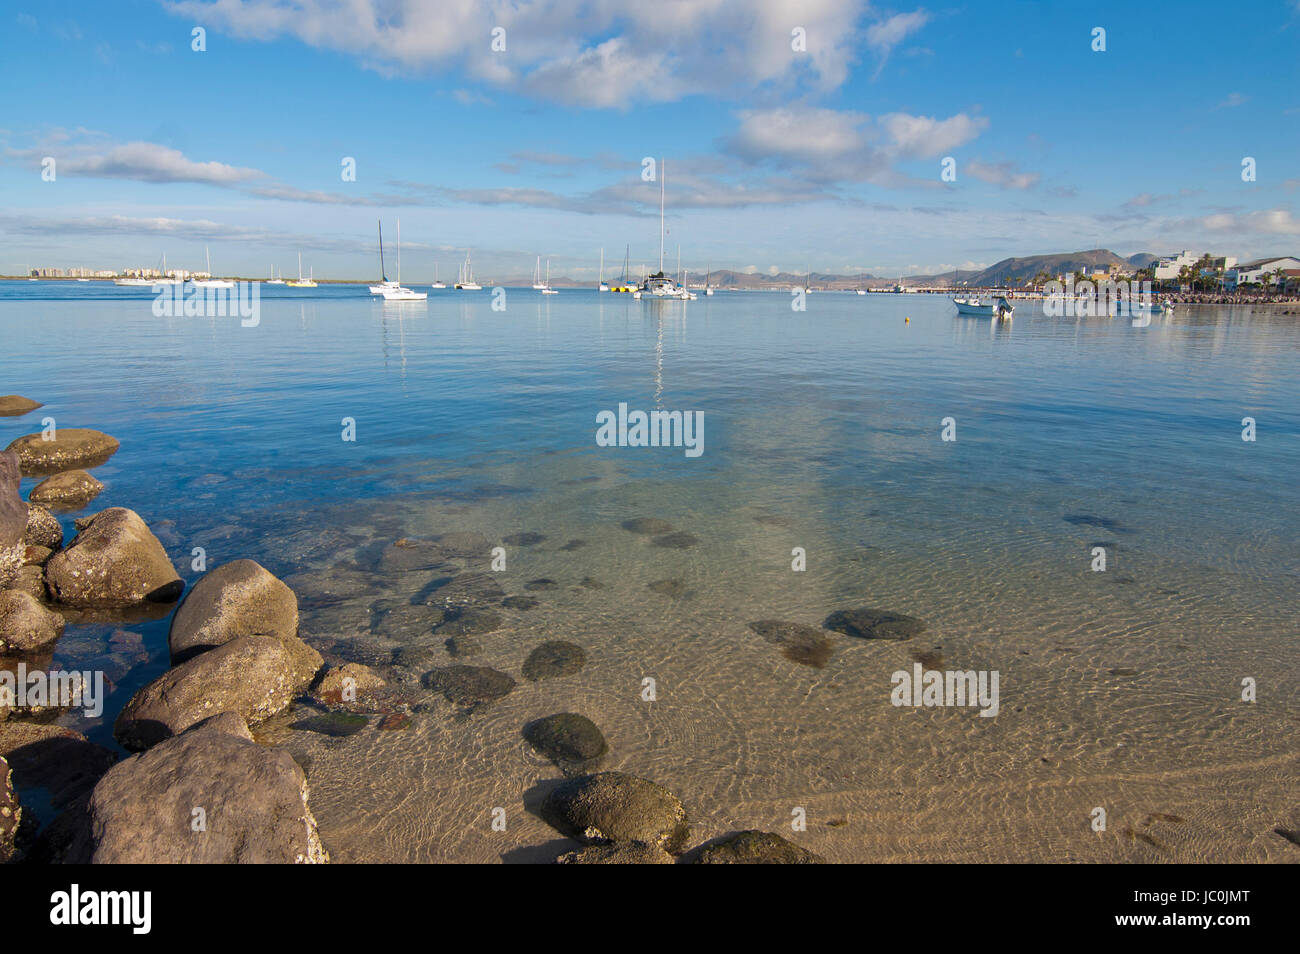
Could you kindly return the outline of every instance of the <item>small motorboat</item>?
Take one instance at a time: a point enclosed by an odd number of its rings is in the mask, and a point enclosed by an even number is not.
[[[990,300],[983,300],[979,297],[961,298],[953,299],[959,315],[974,317],[987,317],[1008,318],[1012,317],[1014,308],[1004,296],[997,296]]]

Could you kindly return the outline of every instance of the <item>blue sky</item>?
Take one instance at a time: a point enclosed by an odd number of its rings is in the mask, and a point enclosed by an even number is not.
[[[616,271],[628,243],[634,264],[658,262],[657,184],[641,181],[642,157],[666,156],[670,262],[679,243],[688,267],[900,274],[978,267],[1008,256],[1105,246],[1123,254],[1195,248],[1248,257],[1300,250],[1300,2],[1205,3],[974,3],[888,6],[853,0],[693,0],[689,2],[394,0],[228,0],[18,3],[4,5],[0,58],[7,96],[0,132],[0,270],[14,274],[27,265],[112,267],[158,263],[201,268],[206,245],[220,274],[293,273],[299,251],[318,277],[369,277],[374,271],[374,224],[381,215],[390,241],[402,219],[404,280],[451,276],[470,246],[480,279],[529,275],[535,255],[550,257],[555,275],[594,277],[601,249]],[[1256,159],[1257,181],[1242,182],[1242,157]],[[343,157],[356,158],[356,182],[341,181]],[[939,181],[943,158],[955,159],[956,182]],[[206,30],[206,51],[191,49],[194,27]],[[55,158],[55,181],[41,180],[43,158]],[[1105,53],[1092,50],[1095,27],[1105,29]],[[492,50],[494,27],[504,28],[505,50]]]

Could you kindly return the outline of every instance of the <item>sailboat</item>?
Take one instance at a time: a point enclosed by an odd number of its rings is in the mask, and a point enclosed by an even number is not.
[[[210,256],[207,246],[205,246],[205,260],[207,273],[209,277],[206,279],[191,279],[192,285],[196,287],[225,288],[234,288],[234,283],[228,280],[214,279],[211,276]]]
[[[400,287],[400,278],[397,283],[387,279],[384,263],[382,240],[382,222],[380,219],[379,226],[379,252],[381,268],[381,283],[369,286],[369,290],[372,295],[383,295],[387,289]]]
[[[550,287],[549,282],[549,258],[548,258],[546,270],[546,277],[545,282],[541,287],[541,292],[543,295],[554,294],[558,294],[558,291]]]
[[[435,290],[440,289],[445,289],[447,286],[438,279],[438,263],[435,262],[435,280],[430,287]]]
[[[408,288],[402,287],[400,281],[400,263],[401,259],[400,242],[400,218],[397,223],[398,243],[398,277],[396,283],[388,284],[386,278],[381,290],[385,301],[422,301],[427,299],[427,292],[416,292]]]
[[[456,282],[454,288],[462,290],[481,290],[482,286],[474,282],[473,277],[470,253],[472,251],[467,249],[467,254],[465,262],[461,267],[460,272],[460,279]]]
[[[710,264],[706,273],[705,292],[705,296],[714,296],[714,289],[711,283],[711,264]]]
[[[603,278],[603,261],[604,263],[603,246],[601,252],[599,279],[598,291],[603,292],[607,292],[611,290],[608,284]]]
[[[318,286],[314,281],[314,272],[309,272],[309,278],[304,280],[301,274],[301,253],[298,253],[298,279],[287,282],[287,287],[313,288]]]
[[[542,282],[541,277],[541,269],[540,256],[538,256],[535,265],[534,281],[531,287],[535,290],[544,290],[548,285]],[[549,268],[549,259],[548,266]]]
[[[271,276],[267,281],[266,284],[277,285],[284,285],[285,283],[282,277],[275,277],[275,272],[274,267],[270,267],[268,271]]]
[[[661,158],[659,168],[661,188],[660,215],[660,256],[658,273],[647,276],[638,290],[633,293],[638,299],[646,297],[660,299],[681,297],[675,282],[664,274],[664,216],[666,169],[666,161]]]
[[[612,287],[611,291],[615,293],[633,293],[636,289],[629,276],[629,265],[630,245],[625,248],[625,259],[621,277],[617,284]]]

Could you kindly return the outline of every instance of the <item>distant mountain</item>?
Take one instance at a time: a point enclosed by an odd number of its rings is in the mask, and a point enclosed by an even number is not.
[[[1139,269],[1144,268],[1153,263],[1159,260],[1159,256],[1149,253],[1139,253],[1128,257],[1127,261]]]

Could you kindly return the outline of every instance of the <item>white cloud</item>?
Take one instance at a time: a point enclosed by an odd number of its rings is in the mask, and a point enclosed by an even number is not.
[[[923,9],[919,9],[910,13],[897,14],[876,23],[868,28],[866,36],[868,45],[877,53],[879,61],[875,75],[879,75],[887,62],[892,51],[911,35],[920,30],[930,19],[930,14]]]
[[[1039,173],[1032,173],[1021,171],[1015,163],[1008,161],[996,163],[986,163],[975,158],[964,163],[964,173],[981,181],[995,185],[1004,189],[1025,190],[1037,184],[1041,177]]]
[[[244,39],[268,41],[287,36],[317,48],[344,52],[379,72],[459,70],[483,83],[566,104],[626,108],[641,102],[671,101],[693,94],[745,93],[762,84],[832,90],[845,83],[854,59],[853,44],[868,0],[809,0],[795,8],[782,0],[701,0],[649,3],[608,0],[300,0],[179,0],[164,5],[173,13]],[[883,50],[917,27],[893,17],[875,30]],[[791,31],[798,26],[807,32],[807,51],[792,51]],[[496,26],[505,29],[506,51],[493,52],[491,33]]]
[[[191,182],[223,186],[231,186],[263,177],[264,173],[254,169],[237,167],[214,161],[198,162],[189,159],[176,149],[149,142],[132,142],[113,147],[102,153],[76,156],[64,160],[58,167],[61,173],[104,178],[129,179],[159,183]]]
[[[930,117],[893,113],[881,117],[880,122],[901,155],[918,158],[931,158],[943,155],[972,140],[988,127],[989,121],[983,116],[970,117],[964,114],[958,114],[945,120]]]

